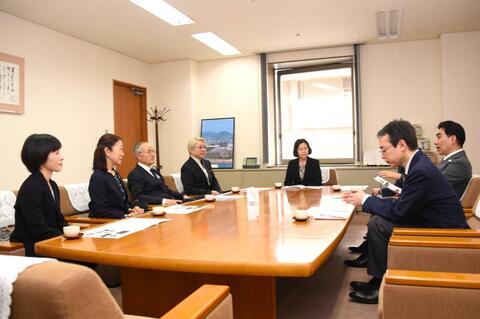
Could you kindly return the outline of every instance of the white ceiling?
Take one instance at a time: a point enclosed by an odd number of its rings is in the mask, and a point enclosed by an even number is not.
[[[193,39],[190,34],[199,32],[212,31],[240,50],[245,55],[267,52],[338,45],[343,44],[377,42],[374,11],[400,8],[404,9],[400,40],[428,39],[438,37],[441,33],[480,30],[480,0],[208,0],[166,0],[197,22],[194,24],[174,27],[151,15],[127,0],[0,0],[0,10],[36,23],[147,62],[157,62],[184,59],[191,59],[199,61],[223,58],[223,56]]]

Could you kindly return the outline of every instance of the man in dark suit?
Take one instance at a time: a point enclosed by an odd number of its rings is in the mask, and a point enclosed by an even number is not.
[[[444,156],[443,159],[437,166],[447,179],[451,183],[459,198],[461,198],[468,183],[472,176],[472,168],[467,156],[463,149],[463,145],[465,141],[465,131],[461,125],[452,121],[445,121],[438,124],[438,131],[436,135],[435,145],[439,154]]]
[[[206,151],[206,144],[204,138],[191,138],[189,141],[187,146],[190,154],[189,158],[183,165],[181,169],[181,178],[184,188],[186,194],[202,195],[207,194],[219,195],[222,191],[220,186],[215,176],[210,162],[205,159]]]
[[[134,146],[134,151],[138,162],[134,169],[128,174],[128,187],[133,197],[133,198],[148,204],[161,204],[165,206],[173,205],[181,202],[185,199],[189,199],[190,198],[182,193],[179,193],[170,189],[165,185],[163,177],[157,169],[151,166],[154,164],[156,155],[153,147],[151,144],[141,141]]]
[[[398,200],[386,198],[382,199],[377,197],[368,195],[361,191],[345,193],[344,200],[354,205],[362,205],[363,211],[373,214],[368,226],[368,264],[367,271],[373,278],[368,282],[353,281],[349,284],[354,291],[350,293],[351,301],[365,303],[378,303],[378,290],[387,266],[387,253],[388,243],[394,227],[469,228],[465,220],[464,214],[456,193],[445,177],[431,161],[418,147],[414,128],[408,121],[396,120],[389,123],[378,132],[379,146],[384,158],[392,167],[405,167],[405,177],[402,191]]]

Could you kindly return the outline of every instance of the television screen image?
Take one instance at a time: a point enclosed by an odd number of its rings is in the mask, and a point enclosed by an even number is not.
[[[219,118],[215,119],[202,119],[201,124],[201,137],[206,140],[207,150],[206,158],[211,162],[213,168],[230,169],[234,167],[234,142],[235,120],[234,118]]]

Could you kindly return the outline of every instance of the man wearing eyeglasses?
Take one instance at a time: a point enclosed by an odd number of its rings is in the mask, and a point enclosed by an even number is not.
[[[378,293],[380,284],[387,267],[387,253],[388,243],[394,227],[459,228],[468,228],[457,194],[445,177],[431,161],[418,147],[415,131],[413,127],[408,121],[400,120],[394,120],[381,129],[377,135],[382,156],[388,164],[394,167],[405,167],[405,179],[400,197],[396,200],[368,195],[361,191],[346,193],[343,197],[345,202],[358,206],[362,205],[363,211],[373,214],[368,225],[368,262],[367,273],[373,277],[369,282],[352,281],[350,285],[353,290],[350,294],[351,301],[362,303],[378,303]]]
[[[179,193],[168,188],[165,184],[163,177],[158,170],[153,165],[155,161],[156,155],[155,151],[152,145],[146,142],[142,141],[135,144],[134,150],[137,160],[137,164],[128,176],[128,187],[134,199],[141,201],[148,204],[161,204],[165,206],[174,205],[188,199],[190,198],[182,193]]]

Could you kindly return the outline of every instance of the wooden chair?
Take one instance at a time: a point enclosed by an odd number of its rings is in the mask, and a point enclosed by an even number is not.
[[[125,315],[97,274],[89,268],[79,265],[60,262],[46,262],[29,267],[17,277],[12,294],[11,319],[38,319],[42,318],[56,319],[67,318],[71,319],[82,318],[148,318],[144,317]],[[166,319],[173,318],[199,319],[208,317],[209,319],[220,318],[233,318],[232,301],[228,286],[220,286],[204,285],[162,317]]]
[[[337,173],[335,168],[322,167],[321,169],[322,171],[322,176],[323,176],[327,175],[327,174],[324,174],[328,171],[328,177],[329,176],[328,180],[323,183],[325,185],[330,186],[339,184],[338,182]]]
[[[460,197],[460,201],[464,210],[466,218],[469,218],[473,216],[473,214],[472,209],[480,194],[480,175],[473,175],[470,180],[461,198]]]

